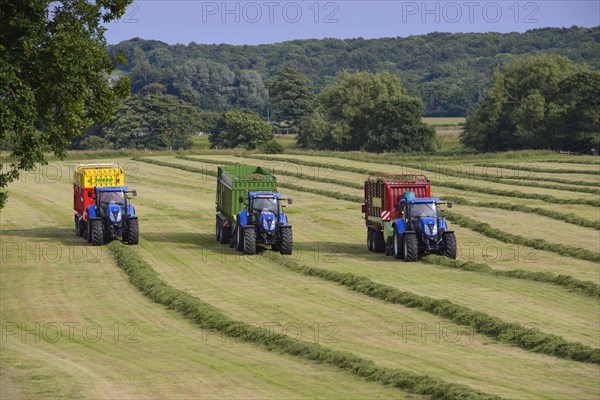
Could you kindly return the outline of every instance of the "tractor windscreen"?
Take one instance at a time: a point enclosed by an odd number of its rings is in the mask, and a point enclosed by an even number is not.
[[[411,205],[411,214],[412,218],[419,218],[424,217],[437,218],[437,207],[435,203],[417,203]]]
[[[278,213],[278,200],[275,198],[256,198],[253,205],[255,212],[270,211],[276,214]]]
[[[115,204],[122,206],[124,205],[124,194],[121,190],[121,192],[102,192],[100,197],[100,201],[102,205]]]

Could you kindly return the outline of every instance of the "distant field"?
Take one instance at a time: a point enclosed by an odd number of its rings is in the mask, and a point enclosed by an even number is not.
[[[600,232],[596,190],[600,190],[600,177],[594,157],[563,157],[539,152],[495,155],[498,168],[485,167],[469,157],[435,158],[435,162],[419,164],[414,158],[356,153],[295,152],[293,135],[276,136],[290,153],[276,156],[215,152],[181,158],[174,154],[136,152],[139,162],[127,156],[88,158],[85,162],[117,161],[128,167],[127,183],[139,193],[134,201],[140,218],[140,245],[130,248],[167,285],[210,304],[219,313],[242,324],[264,327],[323,348],[373,362],[373,368],[392,369],[464,386],[474,398],[563,399],[594,399],[600,397],[599,362],[580,362],[549,351],[544,355],[502,337],[483,333],[468,323],[453,322],[438,310],[396,302],[326,279],[324,273],[353,275],[411,296],[440,300],[559,338],[569,345],[598,350],[600,336],[597,287],[600,282]],[[2,331],[0,381],[0,398],[80,398],[389,399],[421,399],[412,387],[401,389],[360,377],[329,362],[316,362],[246,341],[238,341],[218,330],[204,330],[173,307],[161,306],[135,287],[127,273],[117,265],[108,246],[92,247],[73,234],[72,189],[69,178],[70,160],[42,167],[9,186],[9,201],[1,217],[0,294]],[[450,222],[459,243],[459,260],[489,267],[484,271],[427,262],[406,263],[366,250],[366,231],[360,211],[361,185],[367,172],[423,173],[436,182],[431,193],[444,199],[467,199],[469,205],[456,200],[451,212],[462,224]],[[276,173],[283,195],[295,198],[287,211],[294,230],[294,254],[285,258],[265,249],[255,256],[244,256],[215,241],[215,171],[220,162],[261,165]],[[550,187],[522,186],[509,167],[537,165],[542,172],[520,171],[527,184],[549,185],[553,179],[571,181]],[[195,137],[194,149],[207,149],[207,137]],[[563,217],[568,213],[587,222],[585,226]],[[294,266],[317,269],[323,274],[305,273]],[[457,216],[467,216],[477,222],[471,227]],[[512,204],[528,207],[527,211],[506,209]],[[580,202],[574,206],[552,200]],[[472,173],[457,176],[456,170]]]
[[[430,125],[439,126],[457,126],[465,122],[465,117],[424,117],[423,122]]]

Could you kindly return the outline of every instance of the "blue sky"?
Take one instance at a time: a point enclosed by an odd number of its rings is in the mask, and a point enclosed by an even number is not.
[[[523,32],[530,29],[546,27],[569,27],[573,25],[591,27],[600,25],[600,0],[572,1],[562,0],[528,1],[505,0],[487,1],[368,1],[355,0],[331,1],[302,0],[290,1],[265,0],[253,1],[153,0],[135,0],[120,20],[107,25],[106,38],[111,45],[133,37],[160,40],[170,44],[195,42],[200,43],[256,44],[280,42],[288,40],[331,37],[336,38],[374,38],[416,35],[432,32]]]

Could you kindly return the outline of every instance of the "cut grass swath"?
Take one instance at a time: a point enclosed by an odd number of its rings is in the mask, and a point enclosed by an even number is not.
[[[363,201],[362,197],[339,192],[313,188],[308,188],[303,186],[290,183],[278,183],[278,187],[304,192],[311,193],[341,200],[345,200],[359,203]],[[215,171],[198,168],[186,165],[145,158],[134,158],[135,161],[138,161],[161,166],[179,169],[185,171],[195,173],[204,174],[216,177],[218,173]]]
[[[488,274],[503,277],[507,277],[547,283],[563,287],[576,292],[584,294],[591,297],[600,298],[600,285],[590,281],[583,281],[568,275],[555,275],[549,272],[536,272],[521,270],[498,270],[491,268],[488,264],[456,260],[432,254],[422,258],[421,261],[425,263],[466,271]]]
[[[563,213],[542,208],[509,203],[491,202],[474,202],[464,198],[458,197],[452,197],[452,201],[456,204],[484,208],[493,208],[518,212],[531,213],[579,226],[600,230],[600,220],[593,221],[576,215],[572,213]]]
[[[600,364],[600,349],[595,349],[577,342],[569,342],[557,335],[543,333],[536,329],[525,328],[519,324],[506,322],[498,318],[451,302],[445,299],[436,299],[400,290],[394,287],[374,282],[367,278],[350,273],[343,273],[304,265],[284,257],[275,255],[279,265],[304,275],[317,277],[340,284],[352,290],[380,300],[413,308],[447,319],[455,323],[472,327],[479,333],[500,341],[534,352],[577,361]]]
[[[469,192],[490,194],[492,195],[519,198],[534,199],[553,204],[579,204],[600,207],[600,200],[596,199],[568,199],[535,193],[527,193],[516,191],[512,191],[474,186],[450,182],[442,182],[429,179],[432,184],[439,187],[445,187]],[[332,164],[309,161],[295,159],[279,158],[266,156],[248,155],[243,156],[249,158],[261,159],[271,161],[282,161],[302,165],[333,169],[350,172],[365,174],[369,175],[374,174],[381,174],[386,172],[380,170],[376,171],[363,168],[336,165]]]
[[[288,176],[295,177],[301,179],[314,181],[318,182],[334,184],[351,188],[358,189],[363,189],[363,184],[359,182],[340,181],[336,179],[295,172],[286,170],[284,174]],[[239,162],[225,161],[221,160],[207,159],[199,157],[183,156],[178,156],[175,158],[195,162],[219,165],[240,165],[243,163]],[[272,173],[276,173],[276,171],[271,171]]]
[[[600,260],[600,254],[589,250],[563,244],[555,243],[550,243],[543,239],[528,239],[521,236],[508,233],[496,228],[491,227],[489,224],[479,221],[453,211],[447,213],[446,218],[452,222],[462,227],[467,228],[491,238],[499,240],[506,243],[523,245],[534,249],[552,252],[560,255],[598,263]]]
[[[551,243],[541,239],[527,239],[521,236],[508,233],[498,229],[492,228],[489,224],[481,222],[453,211],[447,213],[447,219],[461,226],[483,234],[483,235],[511,244],[519,244],[539,250],[553,252],[557,254],[593,262],[600,262],[600,254],[587,250],[568,245]],[[344,193],[311,188],[293,184],[287,183],[279,185],[280,187],[324,196],[357,203],[363,203],[363,198],[359,196],[355,196]],[[142,158],[135,158],[134,160],[162,166],[170,167],[190,172],[207,174],[212,176],[216,176],[216,172],[180,164],[164,162],[157,160]]]
[[[478,173],[471,171],[454,170],[450,168],[439,167],[431,164],[432,161],[426,160],[420,163],[413,160],[403,160],[405,161],[392,160],[387,157],[380,155],[376,158],[371,155],[365,154],[358,155],[339,153],[330,156],[333,158],[370,163],[383,163],[392,165],[419,170],[434,172],[444,175],[462,178],[470,178],[498,183],[503,183],[524,186],[530,186],[528,182],[520,182],[523,181],[535,181],[533,183],[545,188],[561,190],[565,190],[565,186],[542,184],[535,182],[541,180],[548,182],[587,187],[589,193],[598,193],[598,183],[551,177],[520,176],[516,177],[504,176],[494,176],[484,173]],[[453,164],[461,168],[462,165]],[[300,152],[296,154],[302,155]]]
[[[131,283],[150,299],[178,312],[203,329],[218,331],[232,338],[261,346],[270,351],[276,351],[308,360],[325,363],[370,381],[375,381],[417,394],[430,396],[436,399],[497,399],[498,397],[476,390],[464,385],[449,383],[439,379],[413,373],[408,371],[377,366],[374,362],[357,356],[351,353],[333,350],[319,344],[300,340],[243,322],[234,320],[226,316],[213,306],[183,291],[177,289],[164,282],[149,264],[144,261],[129,247],[113,241],[108,247],[116,260],[117,265],[125,271]]]
[[[519,325],[505,322],[495,317],[454,304],[447,300],[438,300],[401,291],[395,288],[375,283],[364,277],[304,266],[281,257],[282,265],[307,275],[314,275],[343,284],[352,289],[379,299],[416,308],[447,318],[456,323],[473,326],[478,332],[531,351],[584,362],[600,363],[600,349],[593,349],[580,343],[569,342],[558,336],[525,329]],[[191,172],[209,173],[214,176],[217,172],[183,165],[147,159],[136,159],[140,161],[180,169]],[[337,196],[341,199],[358,202],[362,202],[362,198],[351,200],[348,195],[316,189],[310,189],[296,185],[292,185],[292,189],[323,195],[328,197]],[[487,225],[490,230],[497,234],[496,238],[504,241],[517,238],[527,241],[527,239],[512,235],[490,227],[486,224],[478,224]],[[551,244],[541,240],[532,241],[543,247]],[[560,245],[568,250],[586,251],[568,246]],[[453,212],[455,219],[467,218]],[[463,222],[467,221],[477,225],[475,220],[460,220]],[[519,243],[519,241],[508,241],[508,243]],[[520,243],[531,247],[538,248],[525,243]]]
[[[526,166],[527,165],[500,164],[477,163],[473,165],[484,167],[489,167],[505,169],[522,171],[542,173],[573,174],[586,174],[595,175],[600,177],[600,169],[596,171],[589,170],[567,169],[548,169]]]

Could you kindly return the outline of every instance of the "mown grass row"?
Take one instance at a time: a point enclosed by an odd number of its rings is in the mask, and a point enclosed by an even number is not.
[[[500,164],[496,163],[492,164],[488,163],[476,163],[475,166],[484,167],[488,167],[506,169],[513,170],[531,172],[542,173],[575,174],[584,174],[595,175],[600,177],[600,170],[595,171],[589,170],[567,169],[553,169],[533,167],[525,165],[516,164]]]
[[[430,180],[432,184],[441,187],[445,187],[465,191],[508,197],[532,199],[539,200],[553,204],[579,204],[600,207],[600,199],[568,199],[535,193],[527,193],[516,191],[512,191],[474,186],[444,181]],[[258,155],[245,155],[244,157],[269,161],[277,161],[286,162],[315,167],[332,169],[369,175],[372,174],[381,174],[385,172],[356,167],[346,166],[295,159],[282,158]]]
[[[519,324],[506,322],[496,317],[453,303],[446,299],[436,299],[400,290],[394,287],[374,282],[367,278],[350,273],[345,273],[307,266],[281,256],[276,256],[278,264],[296,272],[338,283],[352,290],[389,303],[399,304],[445,318],[456,324],[470,326],[477,332],[496,340],[534,352],[577,361],[600,364],[600,349],[595,349],[577,342],[569,342],[557,335],[547,334],[535,329],[527,329]]]
[[[528,176],[514,177],[492,176],[488,174],[469,171],[454,170],[451,168],[439,167],[424,163],[422,164],[417,164],[388,160],[384,160],[386,164],[401,166],[402,167],[431,172],[454,177],[468,179],[474,179],[497,183],[508,184],[517,186],[534,187],[556,190],[572,191],[596,194],[600,193],[598,187],[589,187],[598,185],[593,183],[584,181],[578,181],[566,179]],[[575,186],[566,186],[543,183],[538,182],[541,178],[545,181],[570,185]],[[344,157],[340,157],[349,160],[362,161],[359,157]],[[371,162],[381,162],[373,160]]]
[[[453,211],[446,214],[446,218],[450,221],[460,226],[482,234],[488,237],[499,240],[506,243],[521,245],[544,251],[552,252],[560,255],[597,263],[600,262],[600,253],[568,245],[557,243],[551,243],[543,239],[530,239],[517,235],[508,233],[496,228],[491,227],[489,224],[479,221]]]
[[[276,351],[312,361],[322,362],[370,381],[377,381],[416,394],[430,396],[435,399],[493,399],[499,398],[464,385],[451,383],[425,375],[416,374],[405,370],[380,367],[373,362],[350,353],[330,349],[319,344],[301,340],[263,328],[229,318],[213,306],[186,292],[176,289],[160,279],[159,275],[129,247],[113,241],[109,246],[118,266],[124,270],[129,277],[130,282],[151,300],[178,312],[201,328],[216,331],[237,340],[258,345],[270,351]]]
[[[476,202],[460,197],[452,197],[452,201],[456,204],[460,205],[477,207],[482,208],[492,208],[510,211],[527,213],[531,213],[550,218],[563,222],[583,227],[600,230],[600,220],[592,220],[581,217],[571,213],[563,213],[538,207],[532,207],[518,204],[495,202]]]
[[[600,230],[600,220],[593,221],[576,215],[572,213],[563,213],[542,208],[509,203],[493,202],[475,202],[459,197],[453,197],[454,204],[484,208],[493,208],[517,212],[532,213],[554,219],[563,222],[579,226]],[[302,179],[339,185],[355,189],[363,189],[364,184],[360,182],[351,182],[337,179],[317,177],[313,175],[286,171],[286,175],[297,177]],[[241,163],[230,161],[222,161],[211,159],[206,159],[198,157],[180,156],[175,158],[186,160],[211,164],[236,165]],[[349,196],[356,200],[358,196]]]
[[[421,163],[414,164],[415,160],[403,161],[392,160],[384,155],[357,154],[339,153],[335,153],[330,157],[353,161],[376,163],[382,163],[408,168],[425,171],[434,172],[444,175],[452,176],[462,178],[470,178],[498,183],[513,184],[523,186],[531,186],[526,182],[520,181],[538,181],[542,179],[547,182],[551,182],[569,185],[582,186],[587,188],[589,193],[598,193],[598,184],[593,182],[550,177],[520,176],[516,177],[504,176],[491,176],[490,174],[468,171],[468,164],[466,172],[461,170],[455,171],[449,168],[431,166],[432,160],[425,160]],[[538,186],[552,189],[565,190],[565,186],[551,185],[536,183],[543,186]],[[289,153],[287,154],[306,155],[301,153]],[[455,164],[455,166],[462,167],[464,164],[459,165]]]
[[[495,208],[510,211],[532,213],[575,225],[595,229],[600,231],[600,220],[593,221],[576,215],[572,213],[563,213],[542,208],[508,203],[492,202],[473,202],[460,197],[453,197],[452,199],[456,204],[484,208]],[[299,173],[289,175],[309,180],[331,183],[356,189],[363,189],[364,183],[352,182],[330,178],[325,179]],[[214,160],[202,160],[205,162],[219,164],[219,162]],[[177,157],[183,159],[194,160],[194,157]],[[236,164],[233,161],[227,163]]]
[[[429,255],[422,258],[422,262],[429,264],[471,272],[484,273],[496,276],[521,279],[547,283],[563,287],[575,292],[584,294],[591,297],[600,298],[600,285],[590,281],[585,281],[576,279],[568,275],[556,275],[549,272],[536,272],[521,270],[497,270],[484,263],[478,263],[470,261],[462,261],[436,255]]]
[[[314,188],[309,188],[291,183],[282,183],[278,182],[278,187],[281,188],[288,189],[320,195],[341,200],[346,200],[351,202],[362,203],[363,199],[362,197],[348,194],[336,191],[332,191]],[[189,172],[208,175],[210,176],[217,177],[217,172],[216,171],[193,167],[187,165],[162,161],[153,159],[143,158],[134,158],[133,160],[161,166],[173,168]]]
[[[447,219],[463,227],[509,244],[519,244],[541,250],[552,252],[557,254],[594,262],[600,261],[600,254],[587,250],[567,245],[550,243],[542,239],[527,239],[520,236],[511,234],[492,227],[488,224],[480,222],[453,211],[447,214]],[[315,194],[337,199],[358,203],[363,203],[362,197],[337,192],[305,187],[293,184],[279,185],[293,190]],[[166,162],[158,160],[143,158],[137,158],[136,161],[144,162],[160,166],[174,168],[194,173],[203,173],[213,176],[217,175],[216,171],[208,170],[175,163]],[[556,282],[564,280],[566,284],[570,282],[575,282],[578,280],[569,276],[564,276],[567,278],[557,278]],[[518,270],[513,272],[513,277],[519,277],[522,279],[529,275],[520,273]],[[541,281],[541,275],[537,278],[533,275],[529,276],[534,280]],[[545,279],[552,279],[548,275]]]
[[[352,182],[344,181],[343,184],[337,179],[319,176],[286,170],[285,169],[284,175],[306,180],[334,184],[356,189],[363,189],[364,186],[362,182]],[[183,156],[178,156],[175,158],[190,161],[218,165],[241,165],[241,162],[226,161],[222,160],[208,159],[199,157]],[[275,174],[277,171],[270,171]]]
[[[600,165],[600,159],[593,160],[589,159],[546,159],[544,160],[537,160],[534,162],[551,163],[560,163],[573,164],[594,165]]]

